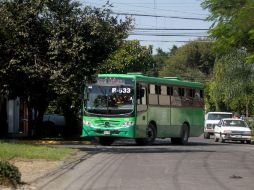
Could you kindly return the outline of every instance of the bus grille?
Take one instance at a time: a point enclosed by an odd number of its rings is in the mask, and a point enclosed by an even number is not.
[[[95,120],[95,125],[98,127],[119,127],[120,121],[106,120],[97,120],[96,122]]]
[[[232,134],[235,135],[243,135],[246,134],[242,131],[232,131]]]

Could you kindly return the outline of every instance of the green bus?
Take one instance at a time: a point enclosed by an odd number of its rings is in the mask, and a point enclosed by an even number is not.
[[[204,119],[204,101],[203,84],[196,82],[192,82],[180,79],[176,77],[169,77],[161,78],[144,76],[140,73],[128,73],[126,74],[99,74],[93,84],[87,84],[84,91],[83,116],[83,120],[82,137],[98,137],[100,145],[110,145],[118,138],[130,138],[134,139],[138,145],[148,145],[153,144],[156,138],[171,138],[171,144],[187,144],[189,137],[199,136],[203,133]]]

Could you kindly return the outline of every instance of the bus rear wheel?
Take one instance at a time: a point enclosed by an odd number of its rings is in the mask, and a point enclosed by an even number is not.
[[[111,146],[109,145],[114,144],[112,143],[116,140],[114,138],[108,137],[99,137],[99,143],[104,146]]]
[[[155,140],[157,135],[156,133],[156,129],[154,125],[153,124],[149,124],[147,130],[147,137],[145,138],[139,138],[135,139],[136,143],[139,145],[149,145],[153,144]]]
[[[180,138],[171,138],[171,143],[174,145],[186,145],[188,143],[189,135],[189,128],[187,124],[183,124]]]

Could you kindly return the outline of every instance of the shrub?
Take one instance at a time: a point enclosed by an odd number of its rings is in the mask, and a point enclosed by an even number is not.
[[[17,167],[7,161],[1,161],[0,159],[0,180],[3,179],[1,180],[7,179],[11,181],[12,183],[16,184],[21,182],[21,174]],[[0,185],[2,183],[4,183],[0,181]]]

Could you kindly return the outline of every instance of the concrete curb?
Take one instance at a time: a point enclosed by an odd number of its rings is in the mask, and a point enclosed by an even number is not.
[[[0,140],[0,142],[13,143],[26,144],[43,145],[89,145],[94,144],[90,141],[86,140],[22,140],[12,139],[8,140],[4,139],[6,140]]]

